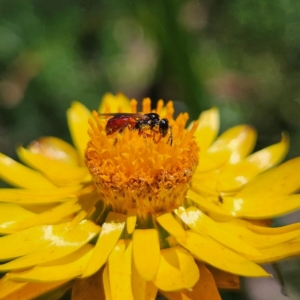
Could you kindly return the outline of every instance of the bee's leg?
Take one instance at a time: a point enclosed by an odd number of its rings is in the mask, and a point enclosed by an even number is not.
[[[168,144],[170,140],[170,146],[172,146],[173,142],[173,141],[172,126],[169,127],[170,132],[169,137],[167,141],[167,145]]]
[[[122,134],[127,127],[130,127],[130,124],[129,123],[125,123],[119,130],[118,133],[121,134]],[[115,146],[117,144],[118,140],[117,136],[114,141],[113,146]]]
[[[149,136],[141,129],[139,129],[138,134],[143,137],[144,143],[145,141],[146,146],[148,146],[147,137]]]
[[[156,140],[156,133],[154,130],[152,133],[152,138],[154,143],[156,144],[160,141],[162,136],[159,134],[159,136]]]
[[[122,134],[126,128],[130,125],[129,123],[125,123],[119,130],[119,134]]]

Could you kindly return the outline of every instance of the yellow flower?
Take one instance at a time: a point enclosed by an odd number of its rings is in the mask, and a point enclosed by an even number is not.
[[[172,101],[165,105],[159,100],[156,110],[161,118],[166,117],[172,126],[173,136],[173,145],[166,144],[168,137],[164,137],[157,143],[150,138],[146,139],[136,131],[124,130],[123,134],[107,136],[105,132],[106,119],[88,111],[82,104],[75,102],[68,112],[68,122],[76,150],[64,141],[53,137],[42,138],[31,143],[27,148],[19,147],[17,153],[26,166],[0,153],[0,177],[17,188],[0,189],[0,233],[5,236],[0,238],[0,271],[6,273],[0,281],[0,299],[30,299],[48,292],[54,293],[53,298],[59,298],[67,289],[72,288],[72,299],[154,299],[159,292],[169,299],[204,299],[220,299],[218,288],[239,288],[238,276],[255,277],[270,276],[257,264],[277,261],[290,256],[298,255],[300,251],[300,223],[276,228],[265,227],[268,219],[300,208],[300,195],[294,194],[300,186],[297,174],[300,164],[300,158],[295,158],[274,168],[284,157],[288,148],[288,138],[285,134],[279,143],[251,154],[256,140],[256,131],[251,127],[242,125],[231,128],[217,138],[219,126],[219,115],[216,107],[204,112],[186,130],[187,114],[180,114],[174,121]],[[137,104],[135,100],[130,101],[122,95],[113,96],[107,93],[100,106],[98,113],[123,111],[135,113]],[[144,98],[142,112],[147,113],[151,111],[151,101]]]

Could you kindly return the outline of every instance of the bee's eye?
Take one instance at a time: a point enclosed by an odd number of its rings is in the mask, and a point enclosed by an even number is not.
[[[166,136],[168,132],[169,128],[169,124],[168,120],[164,118],[165,119],[161,119],[159,123],[159,131],[162,137]]]
[[[150,120],[159,120],[159,115],[156,113],[147,113],[149,114],[144,114],[149,117]]]

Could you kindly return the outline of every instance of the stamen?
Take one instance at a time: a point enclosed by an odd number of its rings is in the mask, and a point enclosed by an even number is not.
[[[195,120],[192,124],[192,126],[190,130],[191,134],[194,135],[195,131],[196,131],[199,124],[199,123],[198,119],[196,122]]]
[[[130,103],[131,108],[131,112],[134,113],[138,112],[137,111],[137,101],[134,99],[132,99]]]
[[[156,114],[157,113],[160,115],[162,111],[164,105],[164,101],[160,99],[157,104],[156,110]]]
[[[110,106],[107,102],[105,105],[105,113],[110,113],[111,112],[110,107]]]
[[[151,110],[151,102],[150,98],[144,98],[142,104],[142,111],[145,115],[145,113],[149,113]]]
[[[168,102],[166,106],[167,111],[166,114],[167,119],[172,120],[173,120],[174,108],[173,101],[168,101]]]

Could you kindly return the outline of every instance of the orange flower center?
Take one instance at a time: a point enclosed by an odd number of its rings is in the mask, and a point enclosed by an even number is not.
[[[180,114],[175,121],[172,117],[173,113],[173,103],[169,102],[164,110],[162,101],[159,101],[156,111],[162,118],[166,116],[172,126],[173,136],[173,145],[167,144],[168,136],[163,138],[157,143],[150,137],[146,138],[138,134],[138,130],[130,130],[126,128],[122,134],[117,133],[108,137],[105,131],[107,120],[98,116],[98,112],[93,112],[94,119],[90,120],[91,129],[89,130],[90,140],[85,154],[87,167],[92,175],[102,201],[107,205],[112,207],[114,211],[126,214],[128,210],[135,209],[139,215],[167,212],[183,204],[194,171],[198,163],[198,148],[192,135],[197,126],[195,123],[191,130],[186,130],[185,126],[188,119],[188,113]],[[143,103],[143,114],[150,112],[150,99],[145,99]],[[136,110],[136,103],[133,99],[131,103],[133,114]],[[152,134],[149,128],[147,134]]]

